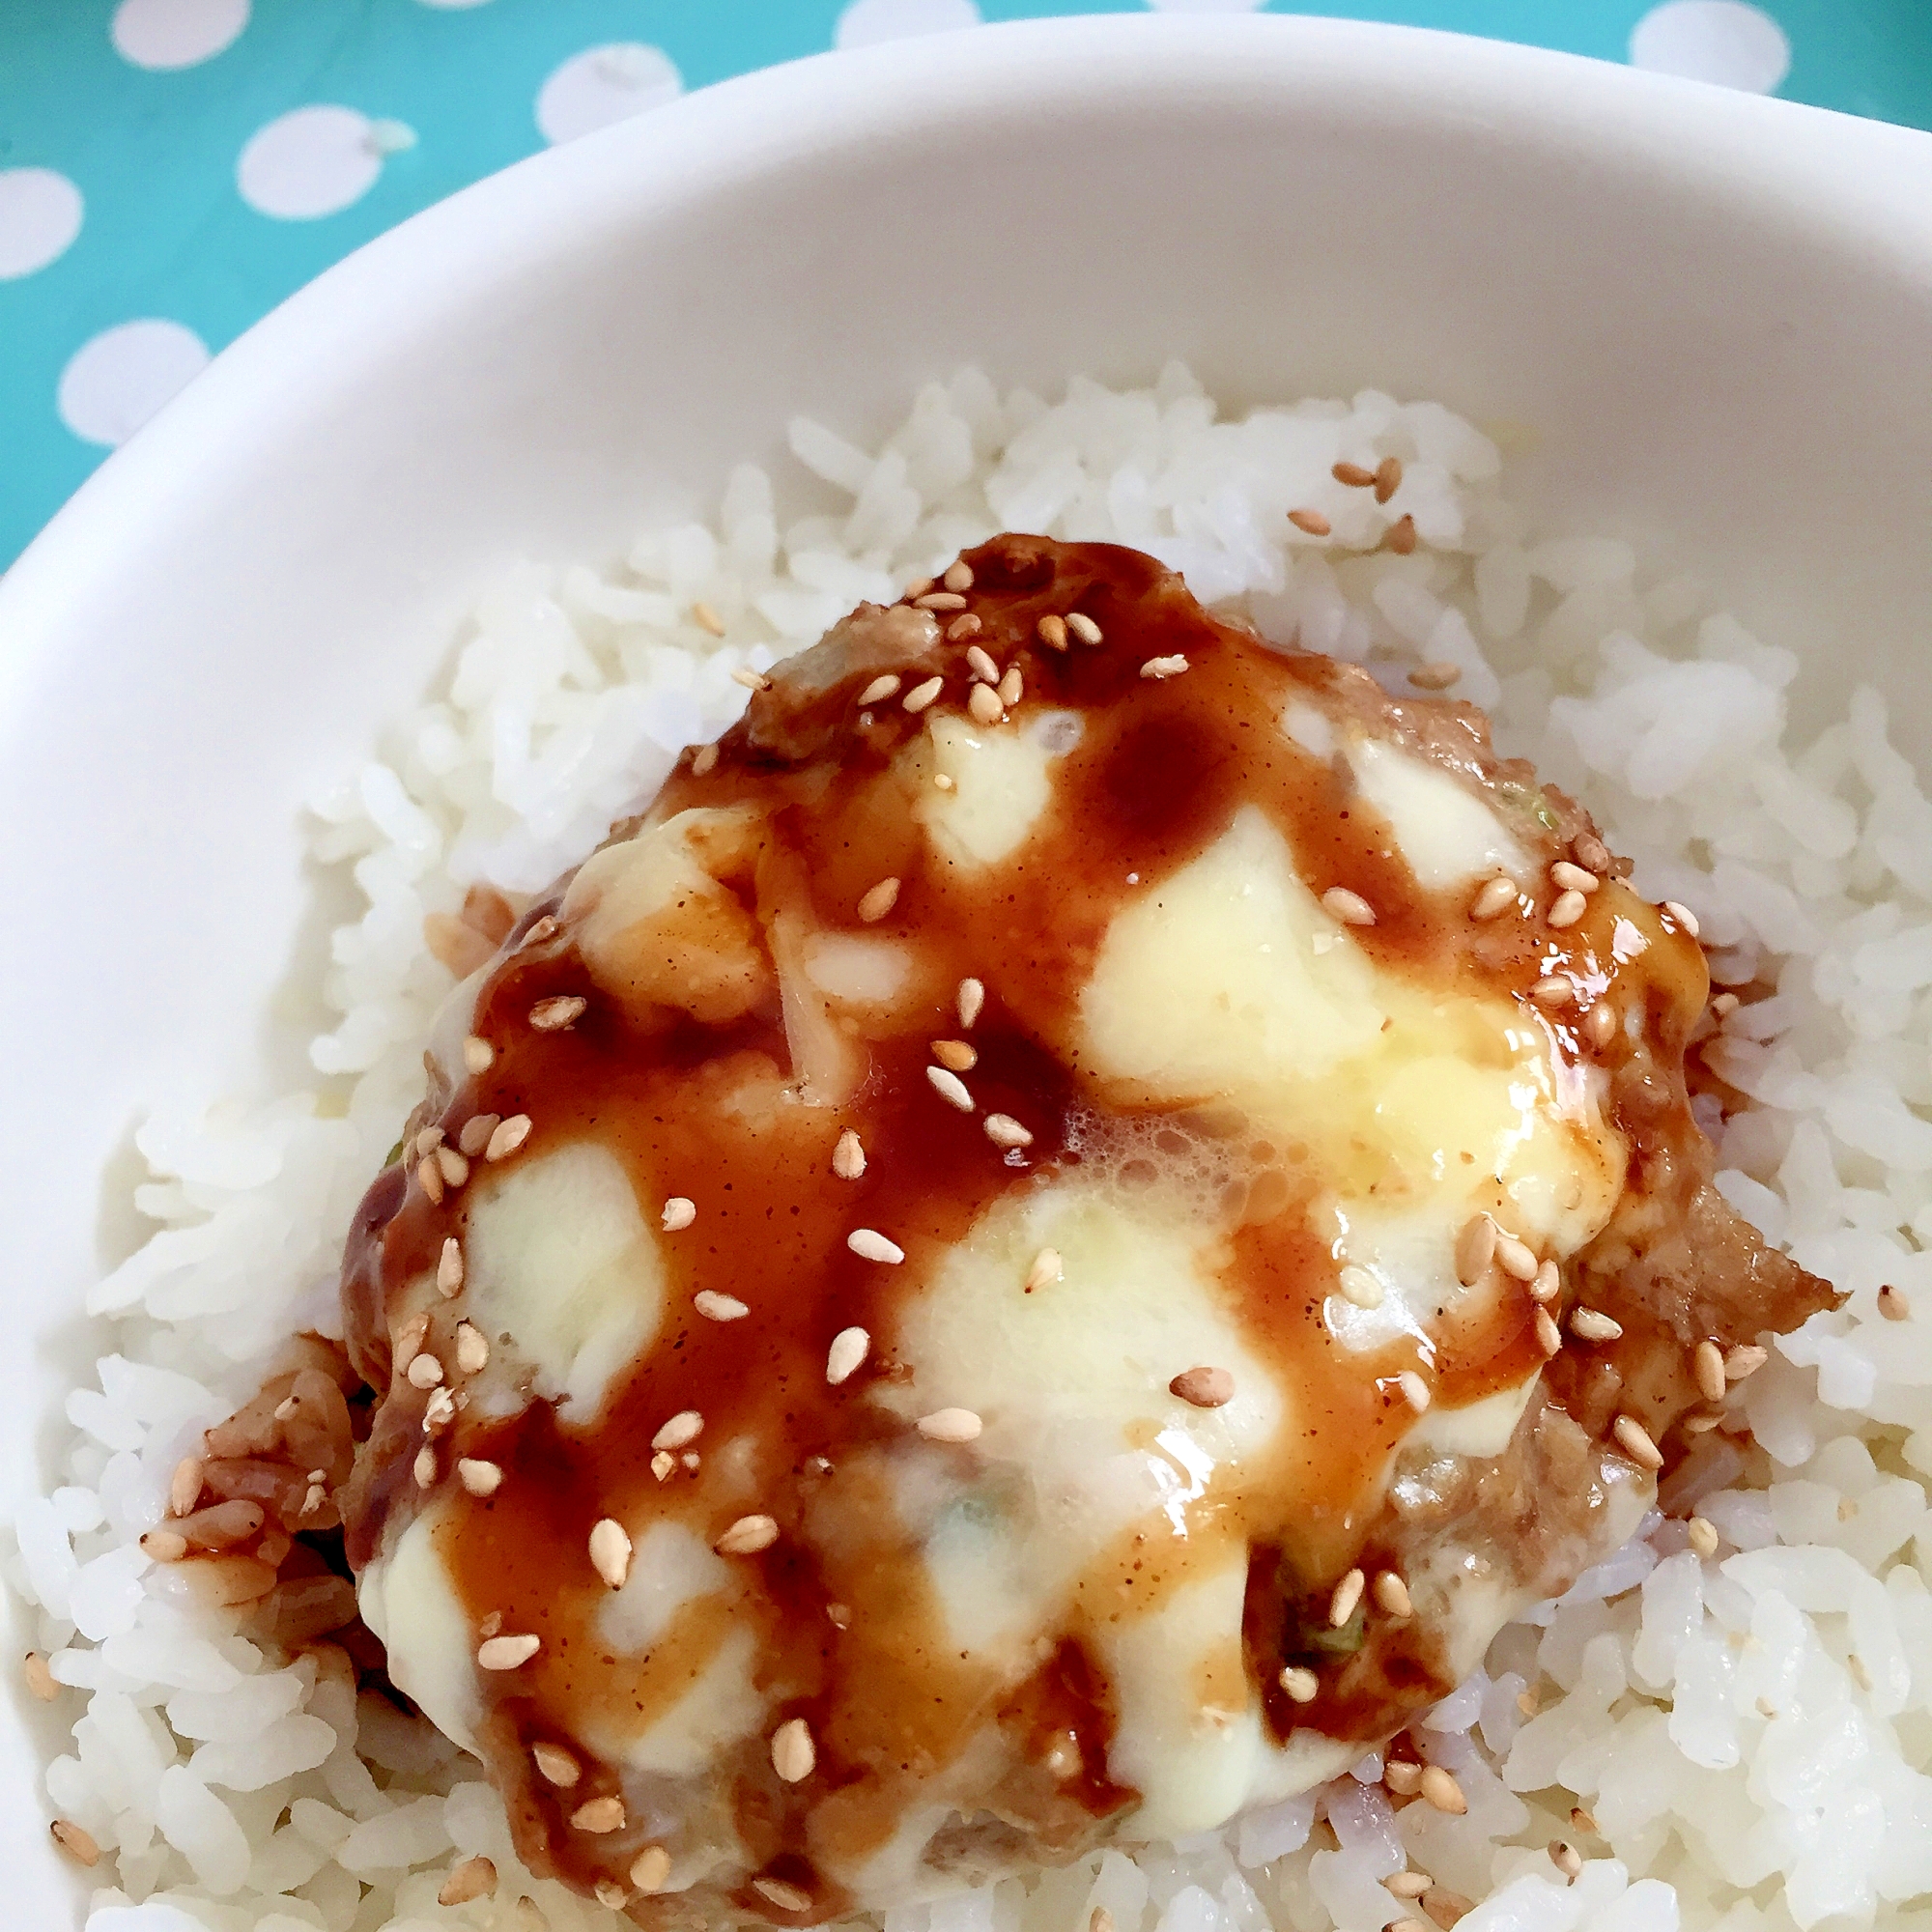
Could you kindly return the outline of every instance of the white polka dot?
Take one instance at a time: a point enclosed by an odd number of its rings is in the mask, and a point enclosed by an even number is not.
[[[282,219],[314,219],[348,208],[367,192],[380,176],[384,156],[413,144],[414,133],[400,122],[373,122],[355,109],[337,105],[312,105],[295,109],[263,126],[246,143],[237,163],[237,180],[242,198],[260,213]]]
[[[122,0],[113,16],[110,34],[116,50],[129,63],[148,70],[176,70],[199,64],[221,52],[239,37],[250,19],[250,0]]]
[[[44,268],[60,257],[76,238],[82,225],[84,206],[80,191],[66,176],[40,166],[0,170],[0,281],[22,277]]]
[[[621,43],[590,47],[560,64],[543,83],[535,106],[535,121],[544,137],[554,145],[566,142],[678,98],[683,84],[677,68],[660,48],[642,43]]]
[[[981,16],[974,0],[852,0],[839,14],[835,32],[835,46],[848,49],[927,33],[970,27],[979,24]]]
[[[1760,9],[1742,0],[1666,0],[1639,20],[1630,40],[1630,61],[1637,68],[1757,93],[1771,93],[1790,71],[1791,44],[1777,22]]]
[[[59,380],[56,408],[71,433],[89,442],[116,446],[128,440],[210,361],[209,352],[197,335],[180,324],[159,318],[123,323],[93,337],[70,358]]]

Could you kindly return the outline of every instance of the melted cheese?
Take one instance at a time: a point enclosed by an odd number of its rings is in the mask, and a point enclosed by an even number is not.
[[[357,1581],[357,1602],[363,1621],[384,1646],[389,1676],[446,1737],[473,1751],[481,1711],[472,1658],[474,1645],[468,1615],[436,1546],[440,1511],[430,1510],[412,1519],[377,1560],[366,1566]]]
[[[926,732],[934,771],[952,780],[951,790],[929,789],[916,809],[939,856],[968,869],[993,865],[1010,856],[1025,840],[1049,804],[1055,750],[1037,734],[980,726],[968,718],[936,710],[928,712]]]

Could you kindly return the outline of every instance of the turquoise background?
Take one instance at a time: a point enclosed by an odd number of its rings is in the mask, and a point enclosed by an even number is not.
[[[663,48],[690,88],[831,46],[840,0],[508,0],[443,12],[415,0],[256,0],[249,24],[230,47],[196,67],[151,72],[125,62],[109,40],[114,0],[0,0],[0,169],[41,165],[67,175],[86,196],[86,220],[76,242],[47,268],[0,284],[0,566],[11,559],[106,453],[64,426],[54,403],[66,360],[95,333],[131,317],[171,317],[217,351],[276,303],[355,245],[450,192],[542,147],[532,109],[542,80],[568,56],[601,43],[637,40]],[[1790,39],[1793,66],[1779,93],[1806,102],[1932,128],[1932,0],[1759,0]],[[273,117],[310,102],[339,103],[413,128],[417,144],[387,158],[376,186],[351,207],[314,220],[276,220],[250,210],[235,188],[235,160],[249,136]],[[1312,12],[1449,28],[1621,61],[1649,0],[1340,0]],[[980,0],[985,19],[1121,9]]]

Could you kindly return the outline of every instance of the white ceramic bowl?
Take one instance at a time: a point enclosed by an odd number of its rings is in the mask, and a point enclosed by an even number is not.
[[[1236,402],[1374,385],[1433,396],[1538,440],[1524,487],[1559,524],[1625,533],[1699,568],[1755,629],[1806,654],[1814,687],[1873,675],[1902,702],[1908,739],[1932,746],[1918,659],[1932,623],[1932,137],[1493,43],[1299,18],[1169,17],[1064,20],[904,43],[738,80],[510,170],[419,217],[339,266],[240,341],[90,483],[0,585],[0,895],[11,931],[0,975],[7,1082],[4,1304],[14,1341],[0,1356],[0,1506],[37,1487],[64,1390],[96,1350],[77,1314],[85,1284],[129,1241],[127,1138],[148,1094],[184,1083],[209,1094],[296,1065],[302,1010],[270,993],[314,972],[321,927],[298,859],[297,810],[431,676],[477,574],[507,552],[564,557],[613,551],[645,514],[703,501],[735,459],[777,455],[791,412],[874,432],[921,381],[975,358],[1003,380],[1147,376],[1177,353]],[[82,1892],[49,1848],[36,1776],[54,1727],[38,1705],[3,1720],[0,1806],[11,1924],[70,1924]]]

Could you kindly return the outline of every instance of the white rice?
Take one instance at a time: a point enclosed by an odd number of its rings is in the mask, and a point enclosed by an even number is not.
[[[1720,1128],[1723,1190],[1770,1237],[1850,1292],[1736,1393],[1756,1442],[1714,1434],[1668,1487],[1671,1517],[1495,1642],[1485,1669],[1416,1727],[1424,1749],[1462,1780],[1467,1817],[1389,1804],[1375,1757],[1335,1786],[1199,1839],[888,1916],[886,1932],[1080,1932],[1099,1903],[1122,1932],[1374,1932],[1414,1910],[1378,1883],[1406,1863],[1480,1902],[1464,1932],[1662,1932],[1932,1922],[1932,1601],[1925,1584],[1932,1435],[1932,810],[1870,690],[1808,744],[1785,736],[1792,656],[1757,642],[1686,580],[1653,581],[1623,543],[1538,533],[1503,494],[1495,446],[1447,410],[1373,393],[1225,420],[1179,365],[1134,393],[1075,380],[1061,404],[998,391],[976,370],[926,389],[876,455],[803,419],[790,433],[797,459],[853,499],[849,512],[781,524],[764,472],[736,470],[713,524],[647,532],[617,572],[514,566],[485,592],[446,687],[316,806],[315,854],[353,874],[366,910],[335,932],[327,992],[340,1023],[314,1042],[315,1088],[290,1096],[165,1100],[138,1136],[154,1177],[136,1197],[158,1232],[89,1298],[115,1332],[94,1387],[73,1393],[60,1488],[21,1511],[5,1570],[62,1685],[74,1746],[46,1769],[49,1808],[101,1844],[90,1932],[417,1932],[429,1926],[616,1928],[625,1921],[522,1869],[477,1765],[385,1704],[267,1655],[185,1601],[135,1542],[160,1517],[176,1459],[257,1382],[264,1358],[298,1324],[337,1332],[335,1253],[351,1209],[420,1089],[419,1040],[449,978],[422,950],[422,922],[478,880],[534,893],[657,786],[680,746],[714,736],[744,701],[727,673],[806,644],[860,598],[881,599],[1002,526],[1137,544],[1179,567],[1202,598],[1247,611],[1267,635],[1367,663],[1397,688],[1416,661],[1454,659],[1509,750],[1589,802],[1650,893],[1695,909],[1722,982],[1776,985],[1728,1023],[1715,1061],[1755,1106]],[[435,1904],[449,1863],[483,1851],[502,1873],[495,1902]],[[1329,471],[1394,454],[1406,473],[1386,509]],[[1422,538],[1414,555],[1352,555],[1406,513]],[[1692,1502],[1726,1539],[1716,1561],[1690,1552],[1682,1520]],[[1589,1862],[1567,1888],[1545,1850],[1573,1839]],[[1306,539],[1285,520],[1298,506],[1331,518],[1332,540]],[[1880,1319],[1874,1296],[1889,1281],[1914,1303],[1903,1323]],[[725,620],[721,645],[692,616],[700,599]]]

